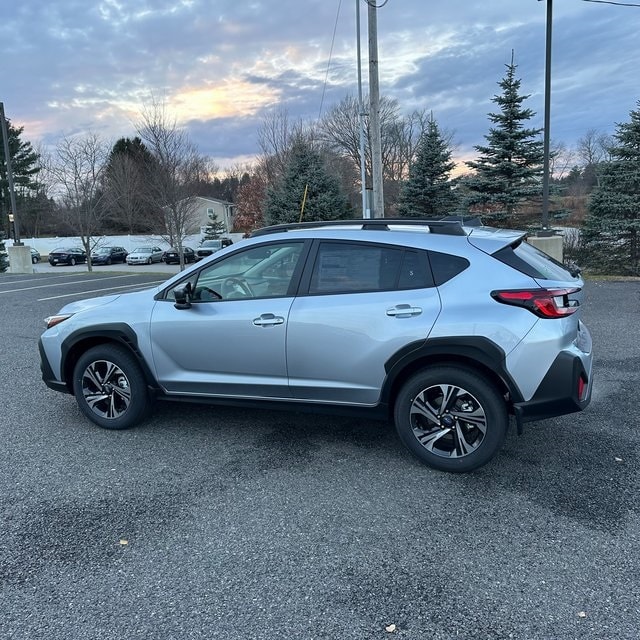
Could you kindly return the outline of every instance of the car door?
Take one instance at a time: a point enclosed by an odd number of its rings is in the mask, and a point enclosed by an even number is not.
[[[166,292],[154,307],[150,325],[150,334],[154,365],[159,383],[170,393],[210,396],[290,398],[286,361],[286,327],[305,244],[302,240],[262,244],[237,251],[206,265]],[[178,309],[173,305],[176,286],[190,286],[190,308]]]
[[[374,404],[378,402],[388,359],[409,345],[421,344],[428,336],[440,311],[440,299],[432,277],[426,252],[402,247],[361,242],[320,241],[309,258],[299,293],[290,310],[287,338],[287,356],[291,393],[297,399],[338,403]]]

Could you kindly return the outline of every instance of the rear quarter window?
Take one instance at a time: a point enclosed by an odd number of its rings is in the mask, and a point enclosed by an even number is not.
[[[435,285],[440,286],[456,276],[466,269],[470,264],[468,260],[462,257],[433,251],[429,251],[429,257]]]

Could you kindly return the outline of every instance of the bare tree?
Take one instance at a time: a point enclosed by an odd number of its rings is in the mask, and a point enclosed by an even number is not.
[[[605,134],[599,132],[595,129],[589,129],[582,138],[578,140],[576,151],[579,158],[584,166],[597,164],[605,160],[607,156],[607,148],[609,144],[609,137]]]
[[[380,111],[383,175],[385,182],[385,207],[394,205],[402,182],[407,178],[409,166],[414,158],[417,145],[426,128],[429,116],[426,110],[416,111],[405,117],[401,116],[397,101],[383,96],[380,101]],[[359,175],[361,162],[360,143],[360,107],[357,99],[353,96],[349,95],[327,113],[319,127],[319,137],[330,149],[351,161],[355,170]],[[365,115],[364,121],[365,133],[365,160],[366,188],[371,188],[371,154],[369,117]]]
[[[312,128],[301,120],[291,123],[289,117],[288,112],[285,107],[279,107],[266,114],[258,131],[258,141],[262,154],[259,160],[263,168],[268,184],[272,185],[283,176],[289,163],[292,145],[294,140],[302,139],[313,140],[313,133]]]
[[[200,155],[185,130],[178,127],[175,119],[168,115],[165,103],[153,99],[151,104],[144,107],[136,130],[155,159],[154,167],[145,177],[145,194],[150,205],[163,213],[164,230],[161,235],[172,246],[178,249],[180,257],[180,267],[184,268],[184,259],[182,249],[185,238],[199,226],[196,196],[202,175],[208,175],[208,160]]]
[[[64,137],[57,144],[49,171],[62,207],[63,219],[72,231],[79,236],[87,255],[88,270],[92,271],[91,252],[95,245],[94,236],[99,233],[108,210],[103,206],[103,193],[101,185],[108,155],[108,146],[96,133],[90,133],[84,136]]]
[[[550,153],[550,173],[554,179],[562,179],[575,163],[575,154],[562,142],[554,142],[552,141]]]
[[[609,161],[612,158],[609,150],[612,142],[611,137],[595,129],[589,129],[582,138],[579,139],[577,144],[576,153],[582,164],[583,173],[586,177],[587,181],[598,186],[600,185],[600,176],[597,168],[600,163]]]

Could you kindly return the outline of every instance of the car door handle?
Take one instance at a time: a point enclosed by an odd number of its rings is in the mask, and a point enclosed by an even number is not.
[[[264,326],[279,325],[284,323],[284,318],[275,315],[271,313],[267,313],[265,314],[261,314],[261,316],[253,320],[253,324],[256,326]]]
[[[422,308],[418,307],[414,307],[408,304],[399,304],[394,307],[386,310],[386,315],[394,317],[408,317],[420,315],[422,312]]]

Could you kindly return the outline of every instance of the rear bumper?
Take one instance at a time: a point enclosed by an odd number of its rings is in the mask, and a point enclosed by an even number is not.
[[[592,381],[592,363],[591,354],[586,358],[565,350],[558,355],[533,396],[530,400],[514,404],[514,411],[520,432],[522,423],[564,415],[585,409],[591,401]]]

